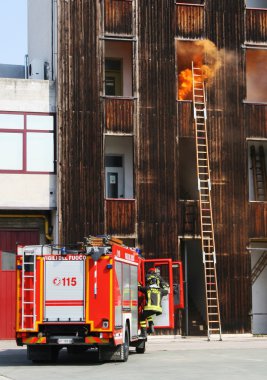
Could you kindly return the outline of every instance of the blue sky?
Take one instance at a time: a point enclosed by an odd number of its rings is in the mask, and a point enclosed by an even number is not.
[[[0,63],[9,64],[24,64],[24,58],[27,53],[27,0],[0,0]]]

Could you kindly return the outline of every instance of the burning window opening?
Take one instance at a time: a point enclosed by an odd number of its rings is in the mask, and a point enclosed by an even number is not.
[[[247,8],[251,8],[266,9],[267,7],[267,0],[246,0],[246,6]]]
[[[176,40],[176,51],[178,71],[177,98],[179,100],[192,100],[193,81],[192,76],[192,61],[195,65],[193,66],[202,68],[203,78],[210,86],[217,71],[221,66],[221,56],[220,52],[212,41],[208,40],[188,41],[184,41]]]
[[[246,77],[247,101],[252,102],[267,102],[267,79],[266,75],[267,63],[267,50],[253,49],[247,49],[246,54]]]

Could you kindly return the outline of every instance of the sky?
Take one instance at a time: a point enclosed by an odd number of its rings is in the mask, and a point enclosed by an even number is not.
[[[0,64],[11,64],[24,65],[25,54],[27,54],[27,0],[0,0]]]

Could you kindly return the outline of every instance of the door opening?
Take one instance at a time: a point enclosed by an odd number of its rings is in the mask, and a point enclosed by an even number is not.
[[[205,289],[204,270],[203,265],[201,243],[201,239],[183,239],[181,242],[181,251],[184,270],[184,281],[185,303],[185,307],[183,316],[182,331],[183,335],[187,336],[190,335],[206,335],[207,331],[206,324],[206,312]]]

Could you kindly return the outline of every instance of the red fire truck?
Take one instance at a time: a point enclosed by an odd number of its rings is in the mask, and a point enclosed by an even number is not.
[[[170,285],[170,294],[163,299],[163,314],[155,318],[156,328],[174,328],[174,313],[176,308],[183,308],[182,266],[180,262],[174,262],[170,259],[144,260],[136,249],[116,244],[96,245],[86,244],[79,248],[69,248],[49,245],[35,246],[24,246],[18,247],[17,263],[17,286],[16,341],[19,346],[27,345],[27,357],[33,361],[55,361],[61,348],[66,347],[70,353],[80,352],[86,350],[93,351],[99,361],[113,360],[120,361],[127,361],[129,352],[129,346],[135,347],[137,353],[145,353],[146,339],[139,336],[139,319],[142,305],[138,296],[138,282],[144,284],[144,273],[148,267],[157,266],[161,269],[162,275]]]

